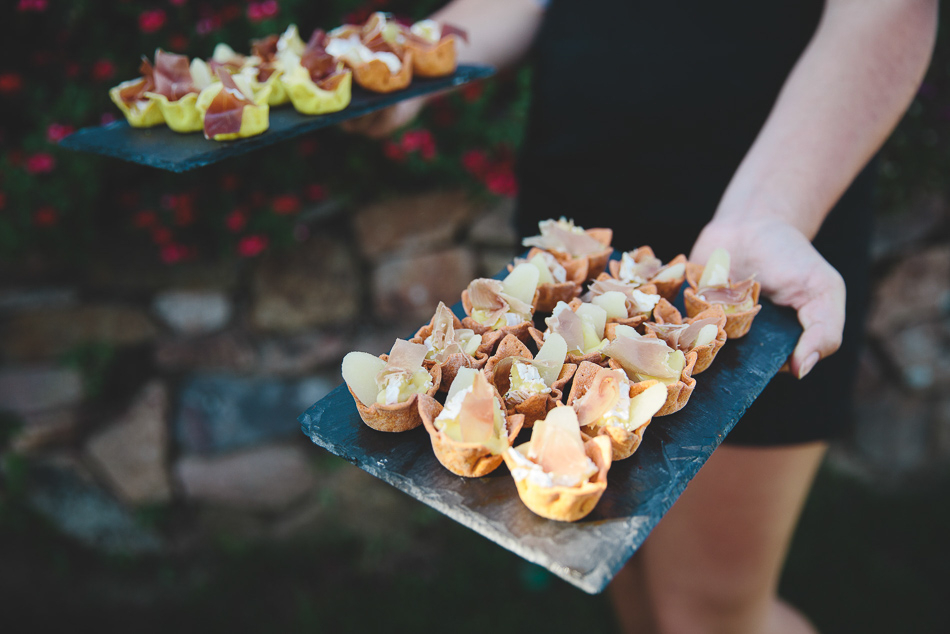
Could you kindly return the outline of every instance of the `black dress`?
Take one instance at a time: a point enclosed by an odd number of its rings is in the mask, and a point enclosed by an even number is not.
[[[554,2],[549,5],[534,51],[534,95],[519,170],[518,230],[523,236],[537,234],[537,221],[563,215],[586,227],[614,228],[614,247],[625,251],[647,243],[663,261],[690,250],[704,224],[710,220],[728,183],[764,123],[784,81],[816,29],[822,3],[814,0],[734,1],[683,0],[616,2],[601,0]],[[847,321],[842,350],[822,362],[801,382],[787,375],[778,375],[726,439],[730,443],[761,445],[789,444],[842,436],[850,427],[850,396],[868,299],[868,247],[870,239],[872,168],[865,169],[827,218],[813,244],[847,281]]]

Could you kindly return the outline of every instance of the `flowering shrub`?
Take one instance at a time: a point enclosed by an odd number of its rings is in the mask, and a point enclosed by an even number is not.
[[[306,39],[310,30],[363,20],[375,9],[418,20],[438,8],[438,1],[340,0],[319,3],[302,0],[229,1],[173,0],[50,3],[46,0],[17,0],[0,7],[0,22],[12,32],[30,33],[30,38],[2,38],[5,63],[0,68],[0,259],[13,266],[28,254],[69,262],[111,249],[123,257],[169,264],[222,257],[253,258],[270,249],[285,247],[309,235],[307,219],[318,205],[354,204],[380,196],[435,187],[467,187],[477,196],[513,196],[517,190],[513,170],[514,145],[521,136],[527,101],[527,77],[524,73],[490,80],[436,99],[417,122],[382,143],[330,129],[184,174],[173,174],[111,159],[60,150],[58,142],[81,127],[108,123],[122,117],[107,96],[109,87],[137,76],[141,55],[152,56],[157,47],[194,56],[209,57],[216,43],[225,42],[240,51],[248,51],[250,39],[281,31],[296,22]],[[477,164],[463,157],[482,156]]]

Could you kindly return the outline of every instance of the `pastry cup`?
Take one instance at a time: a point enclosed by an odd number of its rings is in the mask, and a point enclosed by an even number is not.
[[[647,280],[648,283],[653,284],[656,288],[655,294],[658,294],[665,299],[672,302],[679,292],[686,278],[685,274],[672,280],[658,280],[653,279]],[[647,257],[656,257],[651,247],[647,246],[642,246],[629,253],[636,263]],[[620,274],[621,261],[612,259],[609,263],[610,276],[616,279],[620,279]],[[687,259],[685,255],[679,254],[664,266],[669,266],[682,263],[687,265]]]
[[[421,425],[422,421],[418,406],[419,394],[413,394],[406,401],[392,405],[379,404],[375,403],[369,406],[361,402],[348,385],[347,388],[354,399],[356,406],[361,418],[365,424],[375,430],[385,432],[399,432],[411,430]],[[428,369],[434,386],[424,394],[433,398],[439,388],[441,381],[441,369],[437,364]],[[389,359],[387,354],[379,355],[384,361]]]
[[[612,460],[617,461],[630,457],[640,446],[645,431],[652,420],[652,417],[632,431],[612,425],[586,426],[581,427],[581,431],[591,437],[604,436],[611,441]],[[585,362],[579,366],[574,376],[572,386],[567,401],[567,406],[573,406],[574,402],[584,396],[592,383],[597,373],[603,368],[599,365]],[[654,381],[630,382],[629,395],[632,398],[640,394],[652,385]]]
[[[242,110],[240,131],[233,133],[227,133],[215,134],[212,138],[216,141],[230,140],[258,135],[266,131],[269,126],[269,106],[267,100],[270,88],[266,86],[259,94],[259,98],[254,105],[245,105]],[[224,87],[223,83],[217,82],[203,90],[198,97],[195,106],[200,114],[202,121],[202,128],[205,114],[214,99]]]
[[[270,88],[266,98],[267,106],[280,106],[289,102],[290,98],[283,81],[283,71],[278,69],[273,71],[266,81],[261,82],[256,79],[251,80],[255,96],[255,101],[260,101],[259,95],[266,89]]]
[[[434,453],[441,464],[454,474],[465,477],[482,477],[494,471],[503,461],[502,454],[494,455],[481,443],[476,443],[456,441],[436,428],[434,421],[444,407],[431,396],[423,395],[418,398],[418,409],[424,426],[429,435]],[[520,414],[506,415],[506,426],[508,433],[508,447],[511,447],[523,425],[524,416]],[[504,401],[499,396],[499,403]]]
[[[564,283],[539,284],[532,301],[533,311],[551,313],[559,301],[569,302],[580,295],[583,289],[581,285],[583,280],[577,281],[568,278]],[[538,254],[545,251],[536,247],[532,247],[527,254],[525,259],[529,260]],[[515,267],[510,263],[507,268],[510,273]]]
[[[685,406],[696,385],[696,381],[692,376],[693,368],[696,362],[697,355],[693,350],[685,354],[686,363],[677,382],[667,385],[667,399],[665,404],[653,417],[664,416],[677,412]],[[621,364],[612,358],[608,358],[608,367],[625,371]],[[631,377],[631,381],[636,382],[636,379]],[[654,335],[647,335],[653,337]]]
[[[607,318],[607,324],[618,324],[627,325],[635,328],[652,317],[652,311],[647,313],[638,313],[631,315],[628,313],[628,318]],[[656,286],[650,282],[641,286],[636,289],[646,294],[655,295],[659,294]],[[617,279],[604,272],[597,276],[596,280],[613,279]],[[576,311],[578,304],[570,303],[572,309]]]
[[[154,100],[158,104],[164,119],[169,128],[180,133],[188,133],[203,130],[203,114],[196,106],[199,94],[196,92],[187,94],[175,101],[170,101],[163,95],[149,92],[145,94],[150,100]]]
[[[595,278],[605,270],[613,249],[610,245],[612,240],[612,229],[606,228],[592,228],[584,231],[592,238],[605,245],[605,249],[596,253],[579,257],[575,257],[563,252],[555,251],[550,251],[566,270],[567,274],[567,279],[581,284]]]
[[[742,337],[747,334],[755,317],[761,309],[759,302],[761,286],[756,280],[753,284],[752,290],[753,308],[744,311],[734,312],[725,312],[726,316],[725,332],[730,340]],[[699,283],[705,267],[699,264],[690,262],[686,267],[686,278],[689,286],[684,292],[684,302],[688,317],[693,317],[715,305],[700,297],[697,292]]]
[[[494,350],[500,341],[509,334],[513,334],[524,343],[530,340],[528,331],[533,325],[531,321],[525,321],[517,324],[496,329],[478,322],[470,316],[473,308],[467,289],[462,291],[461,300],[467,316],[461,320],[462,327],[472,330],[483,337],[482,346],[487,346],[488,351]]]
[[[125,81],[110,89],[109,94],[110,98],[124,115],[130,126],[140,128],[145,128],[163,124],[165,120],[158,102],[151,99],[135,102],[131,107],[121,99],[121,91],[137,82],[143,82],[143,78]]]
[[[454,36],[442,37],[438,43],[427,45],[412,41],[407,41],[403,47],[412,54],[412,66],[413,74],[422,77],[441,77],[454,73],[457,66],[457,56]]]
[[[444,362],[440,363],[428,359],[424,361],[424,366],[428,369],[434,365],[439,365],[441,369],[441,379],[440,392],[447,392],[458,373],[459,369],[465,367],[476,369],[483,369],[487,363],[492,346],[485,343],[483,337],[483,341],[476,350],[474,356],[463,353],[455,353],[448,356]],[[422,344],[432,334],[433,326],[431,322],[417,331],[410,342]],[[453,315],[454,328],[460,329],[465,327],[459,319]]]
[[[584,444],[585,454],[597,465],[598,471],[585,482],[575,487],[558,486],[546,487],[533,483],[527,478],[514,481],[521,500],[532,512],[547,519],[570,522],[580,520],[589,514],[599,501],[607,485],[607,473],[611,465],[611,446],[609,438],[602,436],[588,438]],[[504,454],[504,461],[512,472],[519,468],[517,462],[509,454],[514,450],[526,458],[527,447],[523,444],[517,447],[513,447]]]
[[[701,311],[694,316],[683,320],[681,313],[670,303],[665,299],[661,299],[654,311],[654,321],[658,324],[690,324],[698,320],[709,318],[716,319],[718,330],[716,338],[706,345],[694,347],[690,350],[697,353],[697,360],[692,374],[697,375],[708,369],[719,351],[725,343],[728,337],[725,329],[727,320],[726,314],[720,305],[711,305],[708,309]]]
[[[586,362],[598,365],[605,368],[607,364],[606,358],[599,350],[581,355],[569,352],[566,358],[566,363],[577,365]],[[532,326],[527,331],[539,349],[544,343],[544,333]]]
[[[510,387],[508,376],[495,377],[495,366],[505,358],[512,357],[533,361],[533,356],[528,347],[513,335],[509,334],[503,338],[494,355],[489,358],[483,371],[486,377],[502,397],[508,415],[519,414],[524,415],[523,428],[532,428],[535,422],[545,418],[548,411],[559,405],[563,396],[565,386],[574,374],[578,365],[571,363],[564,363],[557,378],[550,387],[551,391],[546,394],[534,394],[520,403],[509,403],[504,397]]]
[[[386,93],[406,88],[411,83],[413,67],[413,58],[412,53],[407,51],[401,58],[402,66],[397,74],[391,73],[388,66],[382,61],[377,59],[352,67],[354,79],[358,85],[373,92]]]
[[[302,114],[315,115],[337,112],[347,107],[351,101],[352,71],[346,70],[345,75],[333,90],[324,90],[313,82],[307,69],[301,66],[297,66],[289,73],[281,76],[281,83],[295,109]]]

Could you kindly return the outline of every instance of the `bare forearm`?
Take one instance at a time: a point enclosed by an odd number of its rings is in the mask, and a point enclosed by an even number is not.
[[[540,3],[535,0],[454,0],[431,17],[436,20],[452,24],[466,30],[470,44],[460,43],[459,60],[464,63],[489,64],[500,68],[509,66],[519,61],[528,50],[540,24],[544,11]]]
[[[768,120],[730,184],[718,208],[714,221],[778,220],[790,224],[812,240],[828,212],[864,165],[883,143],[910,102],[928,65],[936,31],[937,0],[829,0],[817,33],[789,77]]]

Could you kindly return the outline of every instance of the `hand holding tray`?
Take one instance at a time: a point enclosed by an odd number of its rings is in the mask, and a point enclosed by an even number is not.
[[[522,504],[508,470],[502,467],[484,478],[468,479],[453,475],[436,460],[424,428],[398,434],[373,431],[362,422],[345,384],[340,386],[299,417],[302,430],[312,441],[528,560],[542,566],[588,593],[599,593],[639,547],[696,473],[790,355],[802,331],[792,310],[779,307],[762,298],[762,308],[748,336],[726,343],[711,367],[697,379],[697,385],[687,406],[677,413],[653,420],[638,451],[630,458],[613,464],[608,475],[608,486],[596,508],[583,520],[572,523],[551,521],[535,515]],[[452,309],[461,316],[459,303]]]

